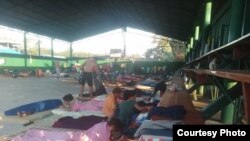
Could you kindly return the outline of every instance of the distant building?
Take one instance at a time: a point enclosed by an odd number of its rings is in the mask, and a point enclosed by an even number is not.
[[[110,55],[109,53],[110,57],[117,58],[122,57],[123,56],[123,52],[122,49],[110,49]]]
[[[13,54],[23,54],[21,52],[17,51],[17,49],[6,47],[5,47],[1,45],[0,46],[0,53],[4,53]]]

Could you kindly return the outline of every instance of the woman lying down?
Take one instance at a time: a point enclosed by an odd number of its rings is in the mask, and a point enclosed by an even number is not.
[[[112,119],[111,119],[107,122],[101,122],[95,125],[89,129],[85,131],[77,130],[58,130],[56,127],[53,131],[53,129],[37,129],[39,128],[28,129],[24,135],[20,135],[16,136],[11,140],[14,141],[63,141],[128,141],[122,136],[123,130],[123,126],[119,119],[114,118]]]
[[[73,111],[78,112],[86,110],[101,111],[104,103],[103,101],[96,100],[86,101],[84,102],[74,98],[72,95],[73,94],[68,94],[63,97],[63,105],[62,105],[59,107],[67,111]]]

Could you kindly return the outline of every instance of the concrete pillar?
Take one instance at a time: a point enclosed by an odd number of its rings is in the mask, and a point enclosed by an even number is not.
[[[51,56],[52,66],[53,68],[55,64],[54,63],[54,50],[53,43],[53,39],[51,39]]]
[[[27,40],[26,36],[27,32],[24,32],[24,36],[23,34],[24,38],[23,42],[24,40],[24,66],[26,69],[27,65]]]
[[[38,55],[41,56],[41,52],[40,41],[39,37],[37,37],[38,39],[38,45],[37,43],[38,47]]]
[[[70,58],[74,57],[73,56],[73,53],[72,42],[70,42]]]

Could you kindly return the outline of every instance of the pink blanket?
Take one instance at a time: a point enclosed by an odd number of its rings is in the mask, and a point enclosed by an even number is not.
[[[89,110],[97,111],[101,111],[104,103],[104,101],[93,100],[84,102],[78,101],[80,100],[76,100],[72,103],[71,108],[71,110],[76,112],[80,111]]]
[[[109,128],[107,124],[107,122],[102,122],[100,123],[99,123],[95,125],[86,131],[86,133],[83,138],[83,141],[109,141],[109,134],[110,136]]]
[[[84,134],[84,131],[74,131],[70,130],[66,131],[58,130],[54,130],[34,129],[30,129],[23,135],[22,136],[20,135],[13,138],[12,141],[109,141],[109,137],[110,133],[109,132],[109,128],[106,122],[102,122],[97,124],[96,124],[85,132]]]
[[[20,135],[13,138],[12,141],[82,141],[83,139],[84,132],[82,131],[59,131],[53,130],[35,129],[30,129],[22,136]]]

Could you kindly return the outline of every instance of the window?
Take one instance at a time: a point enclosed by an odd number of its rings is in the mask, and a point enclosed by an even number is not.
[[[26,34],[26,38],[27,54],[30,55],[34,55],[39,56],[39,48],[38,35],[36,34],[28,33]]]
[[[24,39],[24,32],[22,31],[7,27],[3,26],[0,26],[0,53],[18,54],[23,54],[24,52],[24,47],[23,43]]]
[[[55,39],[54,41],[53,39],[53,43],[54,57],[57,58],[65,58],[70,56],[70,43],[65,41]]]
[[[205,25],[209,25],[211,21],[211,17],[212,7],[212,2],[208,2],[207,4],[206,2],[206,6],[205,17]]]
[[[47,56],[51,57],[51,50],[52,52],[51,43],[51,38],[43,36],[39,36],[40,50],[40,56]]]

